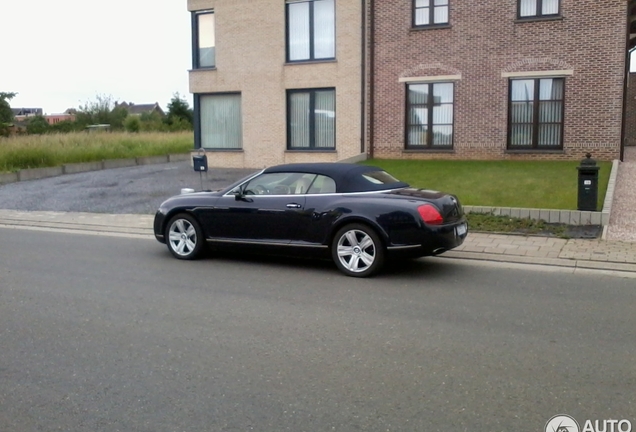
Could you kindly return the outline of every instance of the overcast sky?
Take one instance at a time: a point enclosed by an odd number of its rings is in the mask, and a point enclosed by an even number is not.
[[[188,70],[191,66],[191,40],[190,17],[185,0],[112,0],[99,2],[88,0],[0,0],[0,92],[17,92],[18,94],[10,103],[12,107],[42,108],[47,114],[58,113],[94,100],[96,95],[112,96],[113,100],[141,103],[158,103],[164,108],[177,91],[192,104],[188,89]]]

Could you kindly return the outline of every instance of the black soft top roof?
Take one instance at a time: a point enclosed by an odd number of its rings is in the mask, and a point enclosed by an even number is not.
[[[388,184],[376,184],[364,178],[363,175],[365,173],[384,170],[378,167],[345,163],[298,163],[296,164],[287,164],[270,167],[264,170],[265,173],[289,172],[310,173],[327,176],[333,179],[336,184],[336,192],[340,193],[361,192],[383,190],[408,187],[408,184],[400,181]]]

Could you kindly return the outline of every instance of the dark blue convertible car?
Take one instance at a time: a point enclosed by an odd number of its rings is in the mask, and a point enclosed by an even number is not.
[[[308,163],[275,166],[265,169],[222,190],[182,194],[171,198],[161,204],[154,221],[154,232],[157,239],[168,246],[169,251],[178,259],[195,259],[206,246],[215,248],[245,248],[254,252],[271,252],[309,255],[313,257],[331,257],[340,270],[348,276],[365,277],[377,272],[388,258],[395,257],[413,258],[440,254],[461,245],[467,234],[467,225],[462,207],[455,196],[440,192],[412,188],[377,167],[339,163]]]

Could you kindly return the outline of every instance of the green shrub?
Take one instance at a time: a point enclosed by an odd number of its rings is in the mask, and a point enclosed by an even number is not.
[[[28,134],[43,134],[48,132],[50,127],[47,121],[44,117],[40,115],[36,115],[36,116],[32,118],[28,121],[26,129]]]
[[[136,133],[140,132],[140,121],[139,117],[135,116],[128,116],[125,121],[124,125],[127,132]]]

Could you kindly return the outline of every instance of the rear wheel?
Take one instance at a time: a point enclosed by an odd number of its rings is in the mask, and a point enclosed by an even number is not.
[[[169,250],[177,259],[190,260],[197,258],[203,249],[204,241],[201,228],[195,218],[187,214],[178,214],[171,219],[168,223],[166,233],[167,245]]]
[[[344,227],[337,232],[332,243],[332,257],[336,265],[344,274],[354,277],[367,277],[372,275],[378,271],[383,266],[385,254],[381,240],[374,230],[367,226],[362,224],[351,224]]]

